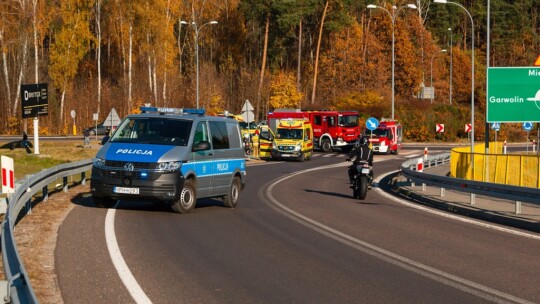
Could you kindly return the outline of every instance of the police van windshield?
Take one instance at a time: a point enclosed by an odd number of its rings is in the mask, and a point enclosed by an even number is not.
[[[358,126],[358,117],[355,115],[342,115],[344,116],[339,116],[339,120],[338,122],[340,126],[347,127],[354,127]]]
[[[187,120],[160,118],[126,118],[116,131],[110,140],[110,142],[121,142],[138,143],[155,144],[179,146],[187,146],[192,126],[192,121]]]

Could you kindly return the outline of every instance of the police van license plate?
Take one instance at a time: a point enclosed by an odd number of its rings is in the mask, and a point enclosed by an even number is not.
[[[113,193],[128,194],[139,194],[139,188],[120,187],[114,187],[113,191],[115,192]]]

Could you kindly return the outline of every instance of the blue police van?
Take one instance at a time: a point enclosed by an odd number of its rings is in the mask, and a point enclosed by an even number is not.
[[[246,183],[246,171],[245,158],[239,126],[237,121],[230,119],[205,115],[203,109],[188,109],[141,107],[141,114],[129,115],[122,121],[109,140],[98,152],[93,163],[91,182],[91,191],[94,202],[97,206],[109,208],[113,207],[117,200],[159,201],[171,206],[174,211],[180,213],[188,213],[194,209],[198,198],[221,197],[225,206],[232,208],[237,206],[240,193]]]

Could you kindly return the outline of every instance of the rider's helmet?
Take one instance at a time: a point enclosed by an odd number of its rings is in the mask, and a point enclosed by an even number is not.
[[[362,147],[362,145],[367,145],[369,142],[368,138],[364,136],[365,137],[361,137],[359,141],[359,143]]]

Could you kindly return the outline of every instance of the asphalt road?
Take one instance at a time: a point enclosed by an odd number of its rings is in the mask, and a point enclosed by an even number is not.
[[[348,184],[345,159],[340,153],[318,155],[312,161],[259,163],[248,166],[248,183],[236,210],[223,207],[220,200],[201,200],[192,214],[180,215],[154,204],[119,202],[115,210],[93,208],[91,198],[81,197],[60,228],[55,256],[58,281],[65,303],[402,303],[540,303],[540,257],[540,241],[491,229],[488,224],[481,226],[463,222],[414,208],[389,198],[378,189],[371,190],[364,202],[353,199]],[[113,212],[115,237],[122,257],[134,280],[130,281],[116,271],[106,242],[105,227]],[[391,156],[376,156],[375,176],[396,170],[407,156],[402,153],[397,159]],[[133,292],[133,285],[138,285],[140,293]],[[407,153],[423,153],[421,149]]]

